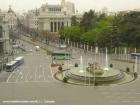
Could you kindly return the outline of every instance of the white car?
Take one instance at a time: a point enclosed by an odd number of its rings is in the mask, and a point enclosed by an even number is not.
[[[29,52],[32,52],[34,50],[30,49]]]
[[[21,46],[19,44],[15,44],[11,47],[15,48],[19,48]]]
[[[39,51],[40,47],[38,46],[34,46],[36,47],[36,51]]]

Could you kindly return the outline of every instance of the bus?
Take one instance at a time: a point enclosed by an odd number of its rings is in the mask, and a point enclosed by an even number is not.
[[[15,70],[17,66],[17,61],[12,61],[6,64],[6,70],[7,72],[11,72]]]
[[[138,60],[139,59],[140,61],[140,53],[131,53],[130,56],[131,54],[131,59],[136,59],[136,56]]]
[[[13,71],[19,66],[24,63],[24,59],[21,55],[21,57],[17,57],[15,60],[10,62],[6,64],[6,71],[8,72],[12,72]]]
[[[21,57],[18,57],[14,60],[17,61],[17,66],[18,66],[24,63],[24,59],[21,55]]]
[[[71,58],[71,54],[69,52],[65,52],[55,51],[52,53],[52,59],[55,60],[70,60]]]

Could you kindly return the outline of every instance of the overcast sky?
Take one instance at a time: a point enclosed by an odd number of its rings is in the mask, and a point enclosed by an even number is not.
[[[81,13],[85,11],[88,11],[90,9],[101,10],[103,7],[107,7],[109,11],[127,10],[140,9],[140,0],[65,0],[67,1],[71,1],[75,3],[75,6],[77,10]],[[0,0],[0,7],[2,10],[6,10],[10,7],[8,6],[11,5],[14,11],[20,12],[20,14],[23,10],[27,11],[27,10],[41,7],[41,5],[48,2],[50,4],[58,4],[62,1],[60,0]]]

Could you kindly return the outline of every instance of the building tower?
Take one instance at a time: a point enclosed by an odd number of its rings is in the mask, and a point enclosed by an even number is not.
[[[61,3],[62,6],[66,5],[65,4],[65,0],[62,0]]]

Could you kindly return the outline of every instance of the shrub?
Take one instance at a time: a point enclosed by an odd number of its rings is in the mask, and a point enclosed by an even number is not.
[[[126,72],[130,72],[130,68],[128,66],[126,69]]]
[[[136,72],[134,74],[135,79],[136,77],[137,79],[137,75],[138,76]]]
[[[98,83],[96,82],[95,81],[94,86],[98,86]]]
[[[113,68],[113,64],[110,64],[110,67]]]
[[[78,63],[75,63],[75,67],[78,67]]]
[[[60,71],[62,71],[63,67],[62,69],[62,66],[59,66],[58,69]]]
[[[65,77],[63,78],[63,82],[67,83],[68,79],[69,78]]]

